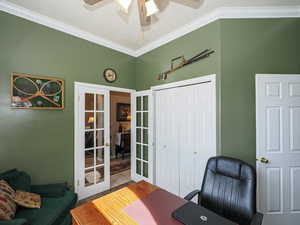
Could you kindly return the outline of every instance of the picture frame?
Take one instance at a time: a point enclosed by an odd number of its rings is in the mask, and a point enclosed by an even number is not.
[[[51,77],[33,75],[27,74],[17,73],[13,72],[11,75],[11,108],[16,109],[47,109],[60,110],[64,109],[64,81],[65,80]]]
[[[124,103],[117,103],[117,110],[116,114],[117,113],[116,117],[118,122],[123,122],[132,120],[131,119],[131,108],[130,104]]]

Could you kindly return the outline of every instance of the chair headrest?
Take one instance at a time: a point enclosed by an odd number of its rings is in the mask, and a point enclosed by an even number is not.
[[[208,168],[216,173],[220,174],[237,179],[255,179],[255,171],[253,167],[246,163],[240,160],[228,157],[220,156],[216,157],[214,157],[209,159],[208,164]]]

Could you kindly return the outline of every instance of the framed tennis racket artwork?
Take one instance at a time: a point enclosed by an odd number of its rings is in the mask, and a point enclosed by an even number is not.
[[[55,109],[59,110],[64,109],[64,80],[60,79],[47,77],[30,75],[26,74],[12,73],[11,78],[11,107],[18,109]]]

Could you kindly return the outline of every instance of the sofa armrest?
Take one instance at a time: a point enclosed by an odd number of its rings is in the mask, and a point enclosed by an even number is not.
[[[17,218],[15,219],[8,220],[2,221],[0,221],[0,225],[23,225],[27,224],[27,220],[22,218]]]
[[[31,192],[41,195],[43,197],[60,197],[64,196],[66,190],[68,190],[67,183],[59,183],[55,184],[37,185],[32,185],[31,188]]]
[[[200,204],[201,200],[201,191],[199,190],[195,190],[191,192],[184,197],[185,200],[190,201],[197,195],[198,195],[198,204]]]
[[[257,212],[254,216],[251,222],[251,225],[261,225],[263,220],[263,214]]]

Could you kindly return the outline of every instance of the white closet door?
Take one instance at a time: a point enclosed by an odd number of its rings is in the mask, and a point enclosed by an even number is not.
[[[203,177],[207,161],[211,157],[216,155],[214,133],[213,126],[214,122],[213,105],[214,102],[213,95],[212,83],[210,82],[182,88],[179,97],[183,103],[183,107],[179,110],[181,115],[180,125],[179,156],[180,160],[179,165],[180,176],[179,195],[183,197],[190,192],[196,189],[200,189],[202,184]]]
[[[156,98],[156,125],[157,155],[156,159],[157,165],[157,170],[156,174],[157,180],[157,185],[173,193],[183,197],[191,191],[197,188],[201,188],[202,181],[207,160],[211,157],[216,155],[215,122],[215,112],[214,114],[215,100],[214,87],[212,82],[208,82],[190,86],[174,88],[160,91],[157,91]]]
[[[179,194],[179,175],[178,177],[179,168],[178,147],[177,142],[179,131],[177,127],[178,114],[175,113],[176,104],[177,100],[177,89],[170,89],[168,90],[158,91],[156,94],[156,142],[157,140],[156,147],[157,151],[156,152],[156,184],[161,187],[175,194]]]
[[[182,105],[182,107],[178,108],[180,119],[178,122],[178,126],[180,134],[178,139],[179,153],[179,159],[180,157],[179,166],[179,175],[180,179],[179,188],[179,194],[182,198],[191,191],[195,189],[195,177],[198,173],[195,168],[197,153],[197,145],[200,146],[195,139],[196,135],[197,129],[201,128],[201,125],[198,125],[198,117],[195,113],[195,108],[200,107],[195,104],[195,101],[197,98],[194,85],[187,87],[183,87],[178,90],[178,98],[181,100],[176,104]]]

